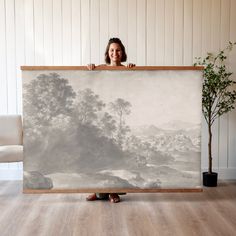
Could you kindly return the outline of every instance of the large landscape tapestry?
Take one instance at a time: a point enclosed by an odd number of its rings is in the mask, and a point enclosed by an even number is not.
[[[23,70],[23,104],[24,138],[24,189],[137,189],[180,188],[200,188],[200,152],[202,71],[196,70],[103,70],[99,71],[73,70]]]

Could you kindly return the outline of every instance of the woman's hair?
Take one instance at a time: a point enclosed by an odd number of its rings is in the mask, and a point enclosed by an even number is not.
[[[127,56],[124,45],[122,43],[120,39],[118,38],[110,38],[106,48],[105,55],[105,60],[106,64],[110,64],[109,52],[109,48],[112,43],[116,43],[120,45],[122,51],[122,55],[121,62],[125,62],[127,60]]]

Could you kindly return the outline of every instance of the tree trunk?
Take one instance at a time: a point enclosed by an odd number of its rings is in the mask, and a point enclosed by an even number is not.
[[[212,134],[211,125],[209,121],[208,128],[209,138],[208,142],[209,140],[208,145],[208,156],[209,160],[208,173],[211,174],[212,172]]]

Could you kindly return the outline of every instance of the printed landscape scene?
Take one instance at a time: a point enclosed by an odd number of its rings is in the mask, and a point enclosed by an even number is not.
[[[25,79],[23,86],[24,131],[24,189],[41,189],[126,188],[139,189],[162,188],[194,188],[200,186],[200,139],[201,103],[197,101],[189,105],[187,100],[194,101],[201,98],[201,88],[197,78],[189,87],[197,91],[187,91],[196,94],[196,96],[191,95],[186,99],[182,93],[172,94],[179,90],[187,90],[177,84],[186,81],[187,87],[191,78],[183,79],[171,87],[170,83],[175,84],[172,79],[165,78],[164,82],[157,76],[151,74],[151,78],[146,82],[151,88],[145,87],[143,82],[146,78],[142,78],[138,72],[133,79],[129,74],[125,74],[119,78],[119,72],[87,72],[85,77],[82,71],[79,78],[74,78],[78,74],[72,75],[66,73],[52,72],[42,73],[42,72]],[[142,77],[149,77],[147,71]],[[155,88],[159,82],[159,88]]]

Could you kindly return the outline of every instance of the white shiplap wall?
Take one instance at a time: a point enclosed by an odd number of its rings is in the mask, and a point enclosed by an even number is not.
[[[13,114],[22,112],[20,65],[84,65],[92,62],[98,64],[103,62],[103,55],[109,37],[120,37],[126,46],[128,55],[128,61],[141,65],[192,65],[194,56],[205,56],[207,51],[214,51],[224,47],[229,40],[236,41],[236,0],[0,0],[0,114]],[[220,172],[222,178],[236,178],[236,110],[220,118],[214,126],[214,142],[213,146],[214,164],[215,169]],[[204,169],[207,165],[207,132],[205,123],[203,123],[202,152],[202,165]],[[22,169],[22,165],[1,164],[0,169],[0,179],[7,175],[6,169]],[[229,66],[236,76],[236,48],[230,55]]]

